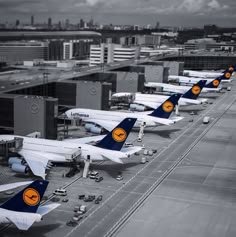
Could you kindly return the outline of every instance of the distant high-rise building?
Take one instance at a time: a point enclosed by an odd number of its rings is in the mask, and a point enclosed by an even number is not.
[[[160,25],[160,24],[157,20],[155,28],[158,29],[159,29]]]
[[[134,30],[137,31],[139,30],[139,25],[134,25]]]
[[[61,23],[61,21],[59,21],[58,24],[58,29],[61,29],[62,28]]]
[[[31,19],[31,26],[35,25],[34,24],[34,16],[32,14]]]
[[[85,23],[83,19],[80,19],[80,23],[79,26],[80,28],[84,28],[85,27]]]
[[[17,19],[16,22],[15,26],[16,25],[17,28],[20,24],[20,20]]]
[[[90,20],[88,23],[88,27],[91,28],[94,26],[94,22],[92,16]]]
[[[70,23],[69,20],[70,19],[66,19],[65,23],[65,27],[66,29],[69,28]]]
[[[218,27],[217,26],[213,24],[214,25],[204,25],[204,31],[205,35],[207,35],[216,34],[218,29]]]
[[[50,18],[48,18],[48,28],[51,29],[52,27],[52,19]]]

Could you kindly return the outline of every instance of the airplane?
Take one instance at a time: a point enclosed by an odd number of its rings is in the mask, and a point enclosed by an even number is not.
[[[207,85],[215,79],[207,79],[199,77],[191,77],[181,76],[171,75],[168,77],[168,81],[169,81],[188,84],[194,84],[198,82],[198,81],[203,79],[206,80]],[[223,75],[217,77],[216,79],[219,78],[221,79],[221,83],[228,83],[232,81],[230,78],[231,78],[232,73],[229,71],[225,71]]]
[[[215,78],[220,76],[227,71],[231,71],[232,74],[236,69],[236,65],[231,65],[233,66],[229,66],[225,71],[221,72],[210,72],[200,71],[188,70],[184,70],[184,75],[186,76],[193,77],[210,78],[214,79]]]
[[[8,191],[9,190],[22,186],[27,185],[33,182],[34,181],[27,181],[23,182],[19,182],[13,183],[8,184],[0,185],[0,192]]]
[[[135,128],[139,128],[144,125],[147,127],[155,127],[161,125],[171,125],[180,120],[184,118],[178,117],[169,118],[172,112],[180,97],[179,93],[171,96],[154,110],[155,111],[149,112],[138,112],[134,113],[111,111],[105,111],[79,108],[71,109],[65,112],[65,113],[69,119],[82,119],[85,123],[85,129],[91,132],[101,134],[104,130],[109,131],[114,127],[116,123],[127,117],[137,118],[137,122],[134,125]]]
[[[133,95],[134,97],[130,104],[130,109],[132,109],[138,111],[143,111],[148,108],[151,109],[155,109],[159,104],[164,102],[164,101],[169,97],[165,95],[153,94],[148,94],[134,93],[136,94],[130,93],[116,93],[112,95],[112,99],[113,98],[117,100],[121,97],[125,97],[132,98]],[[197,99],[200,93],[206,82],[205,80],[200,80],[194,85],[184,94],[179,98],[178,104],[179,106],[192,105],[190,104],[196,105],[201,104],[207,102],[207,99]]]
[[[5,141],[12,140],[15,138],[19,138],[23,139],[23,146],[17,153],[22,157],[14,157],[9,159],[10,164],[13,171],[23,173],[28,173],[30,169],[34,175],[41,177],[45,180],[45,172],[48,167],[48,163],[53,162],[70,162],[78,158],[81,153],[81,159],[87,159],[89,156],[91,161],[99,161],[107,159],[119,163],[123,163],[120,158],[126,158],[142,149],[142,147],[136,147],[122,148],[122,147],[135,123],[137,119],[133,118],[125,118],[110,132],[103,138],[99,137],[95,138],[94,137],[77,139],[70,139],[70,141],[58,141],[46,139],[26,137],[13,135],[0,135],[0,139]],[[97,142],[96,145],[86,144],[90,142]],[[121,135],[117,135],[117,132],[122,133]]]
[[[145,83],[145,87],[153,89],[154,88],[162,88],[163,93],[164,92],[171,93],[178,93],[183,94],[192,88],[190,86],[186,86],[174,85],[165,83],[151,82],[147,82],[149,83]],[[221,81],[221,77],[218,77],[207,84],[203,87],[201,93],[218,92],[222,89],[219,85]]]
[[[0,224],[13,224],[20,230],[28,230],[32,226],[34,222],[40,222],[45,214],[49,213],[60,205],[56,203],[40,206],[40,203],[42,199],[46,189],[48,185],[48,181],[42,180],[36,180],[14,196],[10,199],[3,203],[0,207]]]

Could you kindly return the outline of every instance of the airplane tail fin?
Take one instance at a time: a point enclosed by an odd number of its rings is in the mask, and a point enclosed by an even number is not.
[[[39,206],[42,198],[48,185],[48,181],[42,180],[36,180],[14,196],[0,206],[1,208],[13,211],[20,212],[36,213]]]
[[[233,66],[232,68],[228,68],[230,69],[224,71],[222,76],[221,76],[217,78],[221,78],[223,80],[229,80],[231,77],[234,71]]]
[[[178,102],[179,98],[180,98],[181,94],[174,94],[171,96],[164,102],[151,113],[148,115],[150,116],[162,118],[168,119],[170,116],[175,107]]]
[[[196,100],[200,94],[202,90],[206,83],[206,80],[201,80],[199,81],[195,84],[184,94],[183,94],[182,98],[193,99],[195,99]]]
[[[224,73],[228,71],[232,73],[236,70],[236,65],[232,65],[230,66],[224,71],[222,72]]]
[[[209,83],[204,86],[207,88],[218,88],[218,86],[219,86],[221,81],[224,76],[219,76],[221,77],[217,77],[217,78],[213,80]]]
[[[120,151],[135,123],[137,119],[135,118],[126,118],[119,124],[110,132],[100,141],[96,144],[97,147],[104,148],[104,149]]]

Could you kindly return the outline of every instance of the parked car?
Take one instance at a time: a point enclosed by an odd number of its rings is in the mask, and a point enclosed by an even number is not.
[[[95,178],[95,182],[100,182],[104,179],[102,178],[104,177],[100,176]]]
[[[96,171],[92,171],[88,173],[90,178],[90,179],[94,179],[100,174]]]
[[[83,200],[85,197],[85,195],[80,195],[79,194],[78,199]]]
[[[123,180],[123,176],[122,175],[118,175],[116,178],[116,180],[120,181]]]
[[[103,196],[101,195],[100,195],[96,198],[96,200],[102,201]]]
[[[65,189],[59,188],[60,189],[57,189],[52,193],[59,196],[66,196],[67,195],[67,191]]]

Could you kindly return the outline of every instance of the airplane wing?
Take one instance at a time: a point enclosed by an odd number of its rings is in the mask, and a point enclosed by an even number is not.
[[[8,184],[0,185],[0,192],[6,191],[9,190],[22,186],[27,185],[33,182],[34,181],[27,181],[25,182],[19,182]]]
[[[81,138],[71,139],[64,139],[63,141],[71,142],[73,143],[84,144],[88,144],[90,143],[99,141],[103,139],[105,135],[100,135],[96,136],[93,136]]]
[[[18,152],[20,153],[18,154],[22,155],[29,166],[34,175],[42,177],[44,180],[45,178],[45,170],[46,170],[49,159],[42,154],[36,152],[30,151],[22,150]]]
[[[169,119],[175,122],[177,122],[183,119],[184,119],[184,117],[176,116],[172,116],[174,117],[170,117]]]
[[[6,214],[6,218],[18,228],[18,229],[23,230],[27,230],[32,226],[34,222],[41,219],[41,216],[39,214],[31,213],[13,212]]]
[[[118,123],[119,122],[113,121],[108,121],[96,119],[88,119],[90,120],[86,120],[86,122],[90,122],[98,125],[104,128],[108,131],[110,131],[116,127]]]
[[[156,107],[158,106],[162,103],[158,103],[146,101],[136,101],[136,100],[133,102],[138,104],[143,105],[150,108],[154,109],[158,108]]]
[[[41,215],[42,216],[43,216],[50,212],[62,204],[56,203],[51,204],[42,206],[41,207],[40,205],[37,211],[37,213]]]
[[[137,152],[138,152],[144,148],[140,146],[133,146],[131,147],[125,147],[121,149],[121,153],[122,152],[128,155],[131,155]]]
[[[102,149],[101,153],[99,154],[102,156],[108,159],[109,160],[110,160],[117,163],[123,164],[123,161],[120,159],[129,157],[124,153],[119,151],[118,152],[111,150]]]

